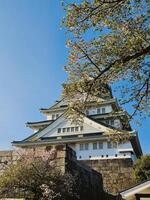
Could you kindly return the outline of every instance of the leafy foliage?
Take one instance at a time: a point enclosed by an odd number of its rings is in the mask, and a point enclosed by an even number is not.
[[[134,168],[134,175],[137,182],[142,182],[148,180],[150,180],[150,155],[145,155],[143,156],[139,159],[136,161]]]
[[[30,154],[24,155],[15,163],[10,166],[0,177],[0,195],[4,197],[4,196],[8,197],[14,194],[18,197],[26,197],[27,199],[40,200],[65,200],[74,198],[79,199],[77,194],[75,178],[70,174],[62,174],[59,170],[55,169],[55,164],[53,154],[48,154],[51,156],[45,156],[45,152],[42,157],[41,155],[38,157]]]
[[[81,111],[85,109],[85,103],[88,103],[93,97],[96,98],[99,94],[103,94],[100,91],[106,92],[106,85],[109,84],[120,83],[121,79],[120,89],[116,91],[120,93],[120,102],[123,104],[128,103],[132,103],[134,110],[131,117],[138,113],[142,114],[149,113],[150,109],[150,57],[149,59],[150,51],[150,0],[83,0],[76,3],[63,4],[67,15],[63,20],[63,24],[69,34],[70,39],[65,43],[69,49],[69,54],[68,63],[65,69],[69,76],[67,83],[64,86],[64,91],[63,95],[68,101],[71,108],[77,107],[75,108]]]

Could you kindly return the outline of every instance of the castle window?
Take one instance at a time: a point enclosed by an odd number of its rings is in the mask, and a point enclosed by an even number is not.
[[[114,120],[110,120],[110,125],[114,126]]]
[[[80,131],[83,131],[83,126],[80,126]]]
[[[107,142],[107,147],[108,149],[112,149],[113,148],[112,143],[113,142]]]
[[[53,113],[52,118],[53,121],[55,119],[55,115]]]
[[[69,132],[76,132],[74,131],[78,132],[79,131],[79,127],[68,127],[64,128],[61,129],[60,127],[57,132],[59,133],[64,132],[62,133]],[[80,127],[80,130],[84,128]]]
[[[79,132],[77,131],[79,131],[79,127],[75,127],[75,131]]]
[[[117,142],[107,142],[107,147],[108,149],[117,148]]]
[[[93,143],[93,150],[96,150],[97,148],[97,143]]]
[[[106,120],[105,123],[109,125],[114,126],[114,120]]]
[[[106,109],[104,108],[102,108],[102,114],[106,113]]]
[[[84,145],[82,144],[80,144],[80,149],[81,151],[84,150]]]
[[[67,130],[67,132],[70,132],[70,127],[68,127]]]
[[[58,131],[56,132],[61,133],[61,128],[58,128]]]
[[[89,146],[89,144],[87,143],[83,144],[80,144],[80,151],[84,150],[88,150]]]
[[[99,142],[99,149],[103,149],[103,142]]]
[[[63,128],[63,132],[66,132],[66,128]]]
[[[59,114],[56,114],[56,118],[60,117],[59,116]]]
[[[118,144],[117,146],[117,142],[113,142],[113,148],[117,148]]]
[[[71,132],[74,132],[74,127],[71,127]]]
[[[100,110],[101,111],[99,107],[97,110],[97,114],[100,114]]]
[[[106,120],[105,123],[109,125],[109,120]]]
[[[87,142],[85,145],[85,150],[88,150],[89,146],[89,144]]]

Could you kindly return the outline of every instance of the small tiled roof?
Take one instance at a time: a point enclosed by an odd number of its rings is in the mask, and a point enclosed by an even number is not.
[[[44,121],[31,122],[27,122],[27,124],[33,124],[40,123],[44,123],[49,122],[47,123],[55,121],[53,120],[42,120]]]
[[[55,120],[46,120],[44,121],[31,122],[27,122],[26,125],[27,126],[41,125],[44,125],[42,124],[46,125],[51,123]]]
[[[64,105],[58,106],[59,103],[63,102],[64,99],[60,99],[62,100],[56,101],[56,103],[54,105],[48,108],[41,108],[40,110],[41,112],[44,111],[54,110],[60,108],[67,107],[67,105]]]
[[[79,142],[83,141],[83,142],[91,140],[92,141],[97,141],[98,139],[100,140],[105,138],[106,140],[106,136],[103,136],[102,133],[98,132],[100,133],[95,133],[81,134],[77,135],[61,136],[62,135],[58,136],[43,138],[40,139],[40,140],[32,142],[30,141],[13,141],[12,144],[16,146],[18,145],[20,146],[37,145],[51,144],[55,144],[62,143],[60,144],[70,143]],[[83,137],[79,137],[82,135],[83,135]]]
[[[58,101],[52,106],[48,108],[41,108],[40,111],[42,112],[46,112],[55,110],[59,109],[66,108],[69,106],[66,104],[59,106],[57,105],[65,99],[61,99],[63,100]],[[101,102],[98,103],[101,105],[105,105],[111,103],[115,103],[115,104],[119,111],[119,109],[120,109],[118,104],[115,98],[111,98],[111,99],[104,100]],[[92,102],[90,102],[89,105],[95,104],[97,102],[94,101]]]

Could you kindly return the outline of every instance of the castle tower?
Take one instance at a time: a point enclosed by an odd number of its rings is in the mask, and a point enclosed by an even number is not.
[[[15,141],[12,143],[14,147],[29,148],[41,146],[49,146],[61,144],[68,144],[76,153],[77,159],[89,165],[103,175],[105,188],[110,192],[114,194],[128,187],[133,184],[132,174],[132,170],[133,162],[142,155],[142,152],[137,133],[136,131],[132,130],[128,120],[128,115],[126,111],[122,110],[118,104],[116,99],[110,93],[109,98],[102,99],[99,103],[95,102],[91,102],[83,117],[83,124],[81,125],[72,124],[70,120],[66,118],[65,113],[68,108],[66,101],[62,99],[49,108],[43,108],[39,111],[46,116],[46,121],[31,122],[27,122],[26,126],[32,129],[34,133],[30,136],[21,141]],[[114,138],[118,135],[122,138],[126,138],[126,140],[120,141],[115,141]],[[112,135],[114,137],[109,137]]]

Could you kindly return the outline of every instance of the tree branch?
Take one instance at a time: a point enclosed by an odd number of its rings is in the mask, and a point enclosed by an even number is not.
[[[132,60],[133,60],[149,53],[150,53],[150,46],[146,47],[145,49],[141,49],[143,50],[132,55],[127,56],[116,60],[103,70],[101,72],[94,80],[95,81],[101,76],[111,69],[114,65],[118,64],[122,64],[120,63],[124,64],[129,61]]]
[[[80,46],[76,44],[78,47],[82,52],[85,56],[86,58],[87,56],[87,58],[96,68],[100,73],[101,71],[98,66],[98,65],[95,64],[95,63],[90,57]]]
[[[145,81],[143,85],[140,90],[139,94],[139,96],[141,92],[144,87],[146,86],[146,90],[145,91],[142,95],[141,97],[140,95],[140,98],[136,107],[135,110],[131,116],[131,120],[133,117],[137,112],[140,107],[142,101],[145,96],[148,96],[149,86],[150,76],[150,72],[149,75],[147,79]]]
[[[89,14],[86,14],[88,15],[84,17],[86,18],[84,18],[80,21],[77,23],[82,23],[83,22],[94,15],[98,14],[100,11],[101,11],[103,10],[99,10],[98,9],[104,4],[114,4],[114,6],[115,6],[121,3],[127,1],[125,0],[113,0],[115,1],[109,0],[111,1],[107,0],[109,1],[101,0],[99,5],[93,8],[90,8],[91,10]],[[105,8],[105,11],[111,8],[109,6],[106,10]],[[97,13],[94,13],[97,9],[99,11],[95,12]]]
[[[124,64],[129,61],[132,60],[133,60],[149,53],[150,53],[150,46],[146,47],[145,49],[141,49],[143,50],[132,55],[127,56],[116,60],[103,70],[98,74],[99,75],[95,77],[92,82],[90,81],[89,80],[90,88],[89,86],[89,91],[87,92],[88,94],[86,99],[88,98],[89,94],[90,94],[95,82],[103,75],[110,70],[113,66],[117,64],[122,64],[120,63]]]

